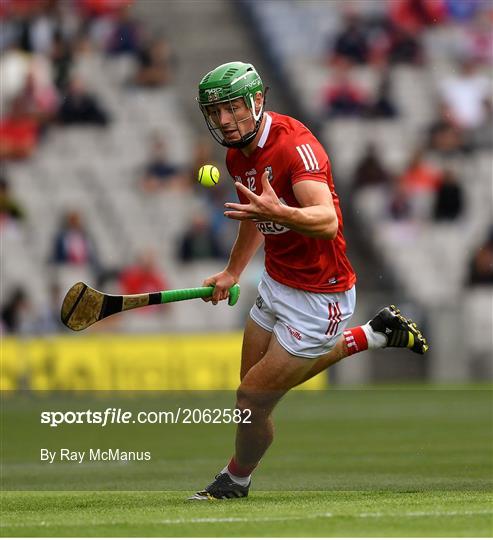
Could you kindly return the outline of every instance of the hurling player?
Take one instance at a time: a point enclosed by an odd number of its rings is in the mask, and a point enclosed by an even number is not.
[[[215,287],[211,299],[214,304],[227,298],[229,288],[240,281],[241,274],[262,243],[265,251],[265,269],[244,332],[241,365],[241,383],[237,392],[237,408],[251,411],[250,423],[237,424],[235,452],[227,465],[204,490],[197,492],[191,499],[203,500],[247,497],[251,481],[251,475],[273,440],[272,410],[286,392],[344,358],[369,348],[406,347],[417,354],[424,354],[428,348],[426,341],[414,323],[403,316],[395,306],[384,307],[368,324],[347,328],[355,307],[355,273],[347,257],[339,199],[334,186],[329,158],[322,145],[306,126],[294,118],[265,110],[265,88],[259,75],[251,63],[231,62],[216,68],[205,75],[199,85],[198,102],[212,136],[227,149],[226,164],[237,190],[239,203],[227,202],[225,216],[239,222],[238,232],[227,266],[220,272],[206,279],[203,285]]]

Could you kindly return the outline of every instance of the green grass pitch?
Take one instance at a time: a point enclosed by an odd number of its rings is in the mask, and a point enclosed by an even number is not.
[[[239,501],[189,502],[185,497],[208,482],[231,454],[234,426],[152,426],[134,433],[126,429],[106,430],[75,426],[50,431],[32,414],[39,404],[28,398],[3,400],[2,427],[2,457],[1,536],[251,536],[485,536],[493,536],[493,415],[491,386],[471,385],[452,388],[411,385],[290,394],[276,411],[276,440],[255,475],[250,498]],[[35,449],[45,442],[54,447],[66,444],[68,436],[72,445],[127,447],[138,444],[153,451],[152,462],[135,464],[42,464],[32,456]],[[134,406],[139,409],[161,410],[179,402],[201,407],[214,400],[214,406],[226,406],[231,396],[185,395],[178,397],[144,397]],[[42,408],[69,409],[67,398],[43,397]],[[99,408],[115,402],[117,397],[103,397]]]

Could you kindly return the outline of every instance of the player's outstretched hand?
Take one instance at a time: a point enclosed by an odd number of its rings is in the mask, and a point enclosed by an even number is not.
[[[229,218],[242,221],[246,220],[259,221],[277,221],[282,216],[283,206],[269,182],[269,172],[265,171],[261,177],[262,191],[261,195],[257,195],[251,191],[245,186],[239,182],[234,183],[238,190],[249,200],[249,204],[231,203],[225,203],[225,206],[228,210],[224,212],[224,215]]]
[[[203,298],[203,300],[207,302],[212,301],[213,305],[217,305],[218,301],[226,300],[229,296],[229,289],[238,282],[237,280],[232,274],[226,270],[225,270],[205,279],[202,286],[214,286],[214,294],[210,297]]]

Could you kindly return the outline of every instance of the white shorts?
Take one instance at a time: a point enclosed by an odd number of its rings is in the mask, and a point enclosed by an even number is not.
[[[291,354],[299,357],[316,358],[328,352],[333,348],[346,327],[355,309],[356,297],[355,285],[346,292],[326,293],[315,293],[289,287],[274,280],[265,271],[258,287],[259,296],[250,311],[250,317],[260,326],[269,332],[273,332],[281,345],[285,349]]]

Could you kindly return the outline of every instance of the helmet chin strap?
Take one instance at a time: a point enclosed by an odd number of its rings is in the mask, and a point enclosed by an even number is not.
[[[260,107],[258,115],[255,114],[255,104],[254,99],[252,95],[249,96],[250,100],[250,106],[252,113],[252,115],[257,125],[263,113],[263,103],[261,107]]]

